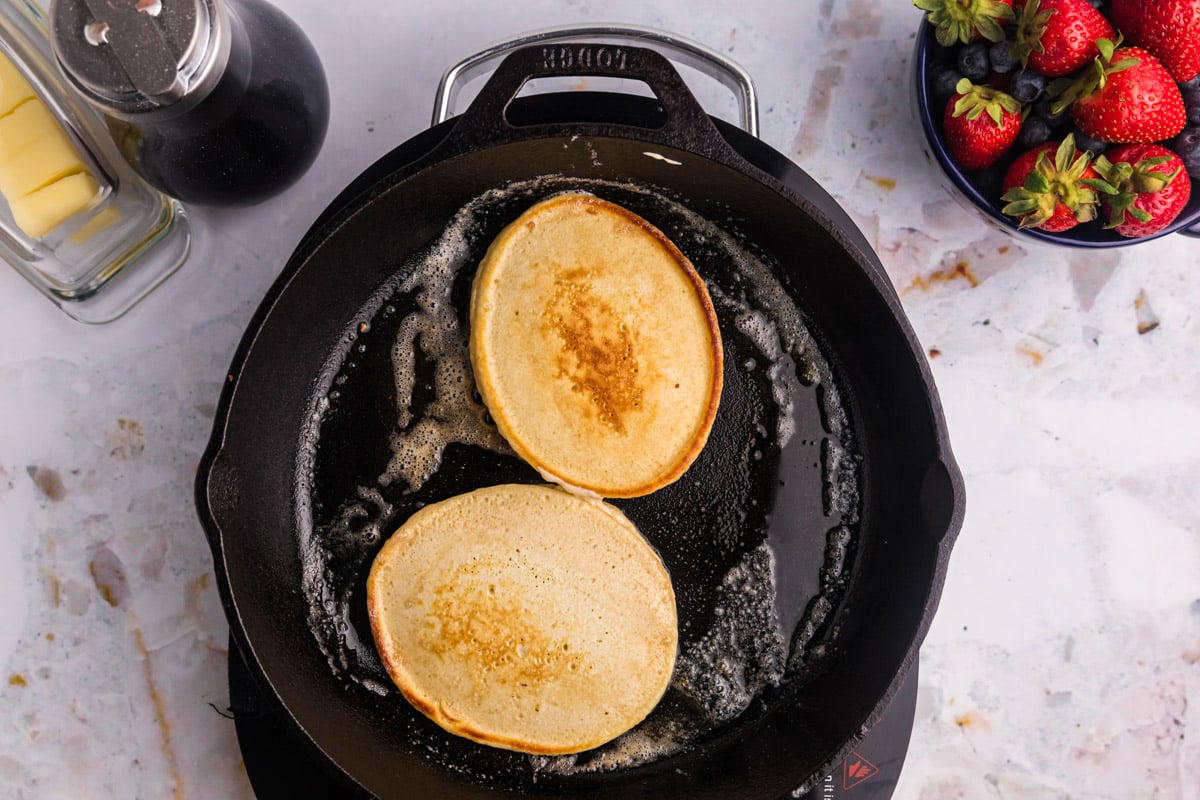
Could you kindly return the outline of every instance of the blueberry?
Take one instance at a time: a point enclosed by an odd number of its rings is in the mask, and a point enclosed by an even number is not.
[[[1032,103],[1041,95],[1046,85],[1046,77],[1035,71],[1030,69],[1022,69],[1014,72],[1010,82],[1009,94],[1022,103]]]
[[[1080,151],[1088,151],[1095,155],[1102,153],[1107,149],[1108,143],[1091,137],[1077,129],[1073,131],[1076,149]]]
[[[1195,87],[1190,87],[1182,91],[1182,95],[1187,115],[1187,122],[1192,125],[1200,125],[1200,86]]]
[[[936,61],[930,63],[928,68],[929,84],[929,91],[939,105],[944,105],[956,92],[956,85],[964,76],[950,65],[944,62]]]
[[[1017,143],[1026,148],[1032,148],[1043,143],[1049,139],[1051,134],[1051,129],[1049,125],[1044,119],[1034,116],[1029,116],[1023,123],[1017,138]]]
[[[1040,119],[1053,129],[1060,128],[1066,123],[1070,121],[1070,116],[1065,111],[1055,115],[1052,110],[1055,100],[1048,97],[1042,97],[1033,103],[1031,115]]]
[[[1200,72],[1196,76],[1189,80],[1181,83],[1179,85],[1181,92],[1185,92],[1186,90],[1200,87]]]
[[[1181,159],[1188,174],[1195,178],[1200,178],[1200,126],[1188,126],[1170,142],[1170,147]]]
[[[959,72],[964,76],[974,81],[981,81],[987,76],[991,68],[989,56],[989,43],[980,41],[964,46],[959,52],[956,64]]]
[[[1105,4],[1105,0],[1084,0],[1095,9],[1101,11]]]
[[[1012,57],[1010,51],[1012,44],[1008,39],[993,43],[989,48],[989,57],[991,68],[994,72],[1002,74],[1010,72],[1016,67],[1016,62]]]

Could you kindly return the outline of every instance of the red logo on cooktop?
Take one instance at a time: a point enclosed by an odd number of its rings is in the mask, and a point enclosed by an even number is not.
[[[879,768],[856,752],[844,761],[843,768],[843,789],[848,790],[854,788],[879,773]]]

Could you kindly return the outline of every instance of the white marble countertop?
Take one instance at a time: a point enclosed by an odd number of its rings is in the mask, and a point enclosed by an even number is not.
[[[755,77],[762,101],[762,138],[820,181],[850,213],[875,247],[931,360],[970,500],[939,612],[922,652],[915,733],[896,797],[904,800],[979,798],[1197,800],[1200,796],[1200,369],[1200,242],[1177,236],[1097,255],[1011,239],[953,203],[921,153],[920,135],[906,105],[909,59],[919,14],[908,2],[839,1],[726,3],[667,0],[534,0],[513,4],[280,1],[308,33],[324,58],[333,96],[333,121],[315,168],[286,193],[246,212],[193,211],[196,247],[184,269],[125,318],[90,328],[70,320],[6,268],[0,271],[0,795],[6,798],[251,798],[231,721],[214,711],[227,706],[226,626],[214,585],[211,559],[194,512],[191,488],[226,368],[249,316],[307,227],[339,189],[381,154],[427,127],[437,80],[452,60],[498,38],[558,23],[619,21],[663,28],[727,52]],[[1148,307],[1159,325],[1139,331]]]

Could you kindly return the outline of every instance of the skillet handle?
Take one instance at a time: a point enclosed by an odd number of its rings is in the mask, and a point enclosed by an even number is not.
[[[668,59],[654,50],[632,46],[584,43],[568,45],[546,45],[526,47],[514,51],[503,60],[438,149],[438,156],[443,157],[539,136],[539,125],[514,127],[506,118],[507,109],[527,81],[545,77],[608,77],[638,80],[647,84],[666,112],[666,121],[659,129],[609,125],[578,126],[581,134],[598,135],[619,129],[619,135],[632,135],[637,139],[699,154],[721,161],[739,160]],[[561,135],[562,125],[554,125],[555,132]]]
[[[964,480],[944,441],[945,452],[930,464],[923,476],[919,492],[919,505],[924,526],[932,538],[948,547],[952,545],[962,525],[965,509],[965,495]]]
[[[240,481],[230,458],[223,448],[211,449],[203,457],[198,469],[195,487],[195,500],[204,531],[216,564],[222,565],[224,561],[222,534],[222,525],[236,515],[241,500]]]
[[[584,24],[561,26],[532,32],[514,39],[493,44],[465,58],[446,70],[439,84],[434,105],[432,124],[436,126],[453,116],[453,106],[461,85],[485,72],[492,63],[516,49],[536,45],[559,45],[560,58],[570,56],[569,49],[560,46],[570,43],[587,41],[596,44],[602,40],[617,40],[632,45],[654,44],[658,50],[666,52],[672,60],[691,66],[722,84],[734,94],[738,102],[740,127],[756,139],[759,134],[759,119],[757,93],[751,76],[744,68],[718,51],[692,40],[651,28],[632,25],[599,25]]]

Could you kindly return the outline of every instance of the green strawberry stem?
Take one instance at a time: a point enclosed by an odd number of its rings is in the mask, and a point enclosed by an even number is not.
[[[1076,101],[1106,87],[1108,76],[1133,67],[1141,63],[1140,59],[1133,57],[1124,58],[1113,64],[1112,57],[1121,43],[1123,37],[1118,33],[1116,40],[1100,39],[1096,41],[1099,54],[1089,68],[1082,68],[1077,78],[1065,77],[1052,81],[1046,89],[1051,96],[1057,98],[1051,107],[1052,114],[1060,114]]]
[[[1012,8],[998,0],[913,0],[914,6],[927,12],[927,20],[934,26],[937,41],[945,47],[958,43],[971,43],[977,32],[989,41],[1002,41],[1005,37],[1000,21],[1012,20],[1014,16]]]
[[[1141,194],[1153,194],[1163,190],[1181,173],[1182,167],[1169,174],[1159,171],[1157,167],[1172,160],[1169,156],[1156,156],[1143,159],[1135,164],[1124,162],[1111,163],[1104,155],[1100,155],[1093,164],[1094,168],[1102,177],[1103,181],[1085,180],[1089,185],[1102,184],[1109,210],[1109,221],[1105,228],[1115,228],[1126,222],[1127,213],[1140,223],[1150,222],[1152,215],[1134,204]]]
[[[1052,218],[1059,203],[1066,206],[1079,222],[1088,222],[1096,217],[1096,179],[1082,179],[1091,164],[1091,154],[1087,151],[1076,151],[1073,135],[1068,134],[1057,149],[1052,162],[1047,153],[1042,153],[1035,166],[1026,177],[1022,185],[1011,188],[1000,198],[1007,203],[1001,210],[1007,215],[1019,217],[1019,228],[1036,227]],[[1111,187],[1100,190],[1110,194]]]
[[[1045,53],[1045,48],[1041,40],[1051,16],[1058,12],[1054,9],[1040,11],[1040,0],[1027,0],[1016,20],[1017,32],[1015,41],[1010,50],[1011,57],[1021,63],[1022,67],[1026,67],[1030,53],[1034,51]]]
[[[987,113],[997,126],[1002,126],[1004,113],[1019,113],[1022,108],[1020,102],[1010,95],[986,85],[974,85],[968,78],[963,78],[955,85],[956,92],[962,96],[956,101],[952,114],[955,117],[966,116],[967,120],[973,121],[979,118],[983,113]]]

